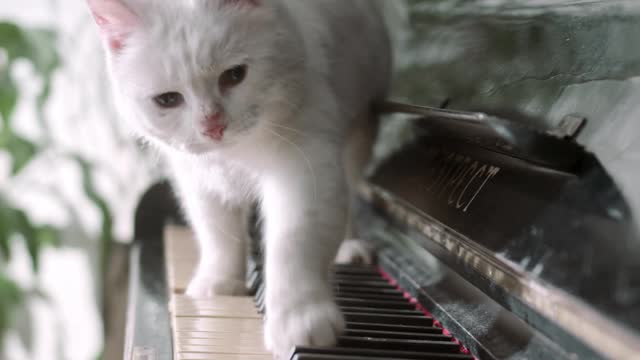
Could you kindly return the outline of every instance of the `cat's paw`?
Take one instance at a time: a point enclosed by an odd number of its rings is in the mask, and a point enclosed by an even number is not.
[[[242,296],[247,294],[247,290],[245,282],[237,279],[222,279],[196,275],[190,282],[186,290],[186,295],[195,298],[210,298],[216,296]]]
[[[265,328],[265,345],[274,355],[276,359],[287,359],[295,346],[330,346],[334,345],[338,337],[344,330],[345,325],[343,316],[334,301],[330,300],[320,302],[311,300],[296,307],[268,310]]]
[[[369,265],[373,264],[374,258],[374,248],[370,243],[359,239],[347,239],[342,242],[334,262],[340,264],[356,264]]]

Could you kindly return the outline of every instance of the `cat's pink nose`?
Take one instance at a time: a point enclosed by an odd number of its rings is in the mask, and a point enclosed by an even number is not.
[[[207,125],[216,125],[222,122],[222,112],[218,111],[219,112],[212,113],[208,115],[205,117],[205,121]]]
[[[224,137],[224,132],[226,129],[226,125],[223,121],[221,112],[216,112],[205,117],[205,121],[203,123],[203,129],[204,127],[203,135],[204,135],[215,140],[220,140]]]

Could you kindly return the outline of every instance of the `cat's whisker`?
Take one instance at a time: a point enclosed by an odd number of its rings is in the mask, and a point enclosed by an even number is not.
[[[265,120],[266,123],[273,126],[299,134],[306,137],[310,137],[310,135],[304,132],[294,128],[283,125],[278,124],[272,121]]]
[[[314,188],[314,200],[318,200],[317,185],[317,178],[312,163],[309,158],[303,150],[296,144],[290,140],[278,133],[273,129],[267,128],[270,132],[285,142],[291,145],[300,153],[307,163],[307,164],[312,176]]]

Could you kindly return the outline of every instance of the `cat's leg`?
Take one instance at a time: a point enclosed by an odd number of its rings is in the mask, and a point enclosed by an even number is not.
[[[215,193],[199,190],[197,186],[189,186],[187,182],[183,182],[180,191],[183,204],[199,245],[200,255],[200,260],[195,273],[186,291],[187,295],[200,298],[221,295],[242,295],[246,293],[246,249],[248,245],[247,222],[247,216],[246,209],[242,206],[223,202]]]
[[[263,181],[262,211],[265,222],[266,268],[266,310],[265,343],[281,359],[295,346],[328,346],[334,344],[344,327],[343,318],[336,304],[329,278],[329,270],[343,236],[346,223],[347,202],[346,198],[347,188],[345,183],[339,155],[334,149],[314,148],[300,146],[299,150],[292,149],[289,156],[296,159],[281,160],[274,172]],[[336,154],[328,156],[331,151]]]
[[[376,138],[379,122],[378,117],[368,111],[358,118],[349,134],[347,138],[343,159],[347,181],[349,189],[349,209],[347,231],[343,242],[335,259],[336,263],[359,264],[371,264],[374,259],[374,250],[371,244],[359,238],[353,223],[356,210],[357,188],[358,184],[362,181],[365,170],[372,157],[374,143]]]

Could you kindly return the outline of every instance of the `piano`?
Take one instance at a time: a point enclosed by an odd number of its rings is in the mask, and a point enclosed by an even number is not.
[[[595,156],[573,141],[586,120],[578,116],[568,116],[558,129],[541,130],[490,115],[388,103],[383,111],[407,113],[413,136],[381,157],[359,191],[357,226],[360,233],[377,248],[377,266],[334,266],[334,281],[337,299],[347,319],[347,330],[335,348],[292,348],[291,360],[435,359],[640,359],[640,298],[634,295],[640,285],[640,236],[631,211],[620,191]],[[144,360],[271,359],[262,345],[263,290],[259,241],[253,247],[247,281],[253,297],[241,298],[190,299],[182,295],[198,258],[192,235],[181,220],[169,185],[163,182],[151,188],[141,201],[136,220],[136,244],[132,253],[126,359]],[[253,229],[254,238],[259,239],[259,229]]]
[[[495,6],[481,1],[456,3],[455,9],[420,6],[421,1],[408,2],[404,24],[393,25],[404,31],[405,45],[417,50],[427,45],[452,50],[468,37],[489,38],[508,33],[515,45],[508,49],[487,42],[475,44],[470,53],[450,51],[445,66],[434,55],[413,63],[401,58],[394,95],[404,102],[380,104],[386,141],[376,149],[375,161],[358,191],[356,229],[376,250],[375,266],[337,265],[332,269],[337,300],[348,321],[347,330],[334,348],[292,348],[290,360],[529,359],[640,359],[640,215],[621,177],[613,177],[607,154],[593,152],[595,133],[607,130],[607,121],[622,125],[631,116],[631,102],[599,101],[609,98],[608,90],[626,99],[634,88],[624,79],[640,72],[635,42],[640,26],[637,20],[640,8],[637,2],[619,0],[614,8],[600,1],[574,1],[564,6]],[[244,298],[187,299],[182,293],[198,258],[192,237],[181,216],[168,182],[154,185],[141,200],[135,218],[135,240],[131,253],[124,358],[128,360],[272,359],[262,345],[263,287],[259,228],[252,229],[253,241],[247,281],[252,296]],[[553,57],[542,59],[525,44],[534,44]],[[620,86],[614,92],[612,82],[597,83],[597,79],[616,79]],[[437,103],[449,99],[436,108],[408,105]],[[604,48],[620,48],[629,45],[628,51],[604,52]],[[557,44],[547,39],[564,38],[561,53]],[[568,102],[585,112],[566,111]],[[495,87],[488,86],[486,79],[493,79]]]

